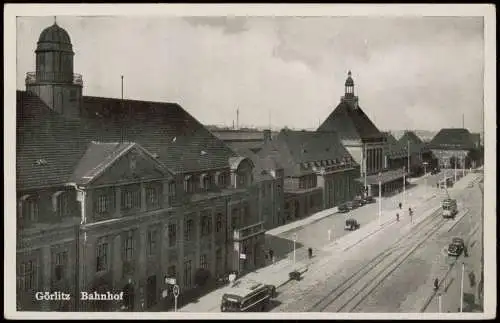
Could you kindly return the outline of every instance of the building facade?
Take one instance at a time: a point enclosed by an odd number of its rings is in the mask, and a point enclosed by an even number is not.
[[[17,219],[17,302],[19,310],[58,310],[107,311],[120,309],[145,310],[163,308],[162,291],[166,289],[165,277],[175,278],[182,294],[196,288],[196,272],[207,269],[213,277],[231,270],[242,272],[263,264],[264,225],[258,206],[260,187],[253,182],[253,161],[235,153],[177,104],[81,96],[82,79],[74,76],[71,43],[66,31],[55,24],[41,32],[36,53],[36,72],[27,74],[25,91],[17,91],[17,125],[16,168],[18,214]],[[81,291],[124,292],[127,301],[76,301]],[[34,291],[56,291],[68,291],[73,297],[71,302],[33,302]]]
[[[476,145],[474,138],[467,129],[453,128],[441,129],[431,141],[428,145],[429,148],[437,159],[440,167],[445,168],[466,168],[478,166],[478,158],[471,158],[475,151]]]
[[[341,203],[352,199],[356,194],[356,186],[355,179],[360,168],[354,161],[347,150],[342,145],[336,133],[330,132],[293,131],[284,129],[274,139],[265,142],[258,154],[261,158],[275,157],[284,170],[284,215],[279,225],[305,217],[324,209],[335,207]]]
[[[356,188],[360,193],[365,192],[369,195],[377,194],[378,190],[378,181],[382,182],[383,189],[384,193],[389,191],[392,183],[403,178],[403,170],[388,170],[385,156],[387,155],[385,137],[377,128],[364,112],[359,105],[359,100],[354,91],[354,83],[350,70],[345,83],[345,94],[341,98],[340,103],[320,126],[317,131],[334,131],[338,134],[343,145],[348,151],[357,164],[361,165],[358,176],[359,183]]]

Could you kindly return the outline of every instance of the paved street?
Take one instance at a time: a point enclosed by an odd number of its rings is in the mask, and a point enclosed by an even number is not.
[[[266,234],[266,249],[272,249],[277,258],[287,257],[291,259],[293,256],[293,240],[296,233],[297,240],[296,260],[302,260],[307,258],[307,248],[312,247],[316,255],[321,256],[321,249],[330,242],[327,230],[331,231],[330,237],[332,241],[350,232],[344,230],[345,219],[350,217],[354,218],[363,226],[377,219],[378,218],[378,202],[366,205],[346,213],[338,213],[315,222],[277,235]],[[408,205],[402,210],[407,210],[408,206],[414,208],[418,205],[437,193],[436,183],[443,178],[443,173],[433,175],[428,174],[427,179],[423,178],[412,179],[412,187],[406,191]],[[403,201],[402,193],[391,197],[383,198],[382,205],[382,209],[383,215],[389,211],[396,211],[398,207],[398,203]],[[406,212],[401,212],[401,217],[403,217]],[[449,169],[447,176],[452,172]]]
[[[460,224],[469,217],[467,215],[456,225],[450,220],[443,220],[438,213],[434,213],[420,223],[410,224],[408,218],[404,218],[400,223],[393,224],[384,229],[382,234],[377,234],[346,252],[337,251],[337,254],[333,254],[317,270],[311,269],[302,281],[289,284],[281,292],[277,300],[281,303],[274,311],[329,311],[346,310],[344,304],[351,306],[353,311],[374,312],[403,312],[407,311],[420,312],[416,300],[424,303],[427,297],[426,291],[432,291],[432,281],[441,265],[439,258],[444,256],[443,246],[448,244],[451,236],[464,235],[469,226]],[[413,241],[423,242],[422,247],[415,250],[408,255],[400,265],[396,267],[389,262],[369,273],[373,278],[382,277],[379,283],[373,284],[363,276],[359,275],[359,281],[352,277],[370,263],[369,259],[373,258],[392,245],[401,237],[406,237],[414,232],[421,232],[420,237],[413,238],[405,247],[411,248]],[[479,213],[478,204],[480,194],[477,190],[465,189],[466,185],[457,185],[457,189],[450,190],[450,195],[459,199],[459,208],[463,210],[456,219],[466,213],[468,207],[473,212]],[[423,213],[439,205],[439,201],[435,198],[416,210]],[[353,303],[349,296],[344,303],[323,306],[325,298],[332,298],[333,303],[342,301],[342,297],[349,293],[355,296],[351,297],[357,301]],[[441,228],[435,239],[433,235],[426,236],[434,227]],[[368,286],[371,290],[366,296],[360,293]],[[392,272],[388,272],[390,266],[395,267]],[[464,201],[477,201],[471,204]],[[419,217],[420,213],[416,212],[415,217]],[[403,251],[395,250],[403,255]],[[395,256],[388,255],[388,259]],[[344,290],[339,292],[339,287]],[[413,304],[413,309],[408,305]]]

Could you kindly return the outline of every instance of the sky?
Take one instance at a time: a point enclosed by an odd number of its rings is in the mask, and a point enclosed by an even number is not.
[[[414,129],[436,131],[442,128],[461,127],[463,114],[466,128],[476,132],[482,131],[483,117],[484,32],[483,17],[208,17],[153,17],[99,16],[91,17],[57,16],[57,23],[69,33],[75,54],[73,71],[83,75],[85,96],[121,97],[121,75],[124,75],[124,98],[140,100],[178,102],[201,123],[232,126],[239,108],[239,125],[277,128],[314,129],[336,108],[343,93],[347,72],[351,69],[360,106],[380,130]],[[24,90],[25,73],[35,70],[35,48],[41,31],[54,23],[54,17],[17,17],[17,89]]]

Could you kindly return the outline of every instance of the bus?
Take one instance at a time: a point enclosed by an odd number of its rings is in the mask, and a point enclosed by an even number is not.
[[[455,216],[458,212],[457,203],[455,199],[447,199],[442,202],[442,214],[443,218],[454,218]]]
[[[243,284],[232,287],[229,291],[222,295],[221,306],[221,312],[242,312],[265,311],[269,304],[271,298],[274,297],[275,290],[274,286],[255,282]]]

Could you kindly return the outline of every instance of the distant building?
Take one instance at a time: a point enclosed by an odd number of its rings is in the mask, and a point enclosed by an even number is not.
[[[308,216],[318,211],[336,206],[343,202],[351,200],[356,194],[357,184],[355,180],[359,173],[359,167],[352,158],[349,153],[343,146],[336,132],[318,132],[283,130],[272,140],[266,142],[258,154],[261,158],[274,157],[284,168],[284,196],[285,200],[284,215],[281,219],[281,224]]]
[[[49,311],[53,310],[112,311],[123,305],[132,310],[162,309],[161,294],[167,288],[163,277],[175,277],[185,298],[194,289],[196,273],[199,269],[208,270],[214,277],[232,270],[243,272],[264,263],[263,243],[265,230],[258,209],[259,187],[253,181],[254,163],[248,158],[237,154],[213,135],[178,104],[82,96],[82,76],[73,73],[73,51],[68,33],[56,24],[42,31],[36,48],[36,72],[26,74],[26,91],[17,91],[16,168],[17,214],[17,302],[19,310]],[[123,291],[131,297],[127,303],[103,301],[91,302],[75,302],[79,291]],[[74,294],[71,302],[33,302],[34,292],[53,290]]]
[[[243,150],[247,149],[253,152],[253,153],[257,153],[261,148],[267,136],[272,137],[276,136],[276,133],[274,133],[269,130],[259,131],[261,130],[222,130],[219,129],[211,131],[214,135],[228,145],[231,149],[236,150]]]
[[[441,129],[431,141],[428,146],[436,157],[438,159],[440,167],[445,168],[454,168],[456,162],[457,168],[467,167],[468,157],[469,153],[477,147],[477,143],[475,139],[467,129],[457,128],[448,128],[446,129]],[[471,164],[477,163],[477,160],[473,161],[471,159]]]
[[[402,169],[388,170],[388,165],[385,164],[386,148],[385,136],[377,128],[359,106],[358,97],[354,95],[354,82],[349,71],[347,79],[345,83],[345,94],[338,105],[334,110],[320,126],[317,131],[335,131],[338,135],[342,143],[356,162],[361,166],[358,177],[359,183],[356,190],[360,192],[366,190],[369,195],[378,194],[378,182],[381,181],[383,193],[390,192],[395,181],[402,180],[404,172]]]
[[[388,167],[386,168],[392,170],[397,169],[402,169],[406,167],[408,158],[407,149],[397,140],[395,138],[390,132],[383,132],[386,139],[386,146],[385,155],[386,161],[383,163]]]

